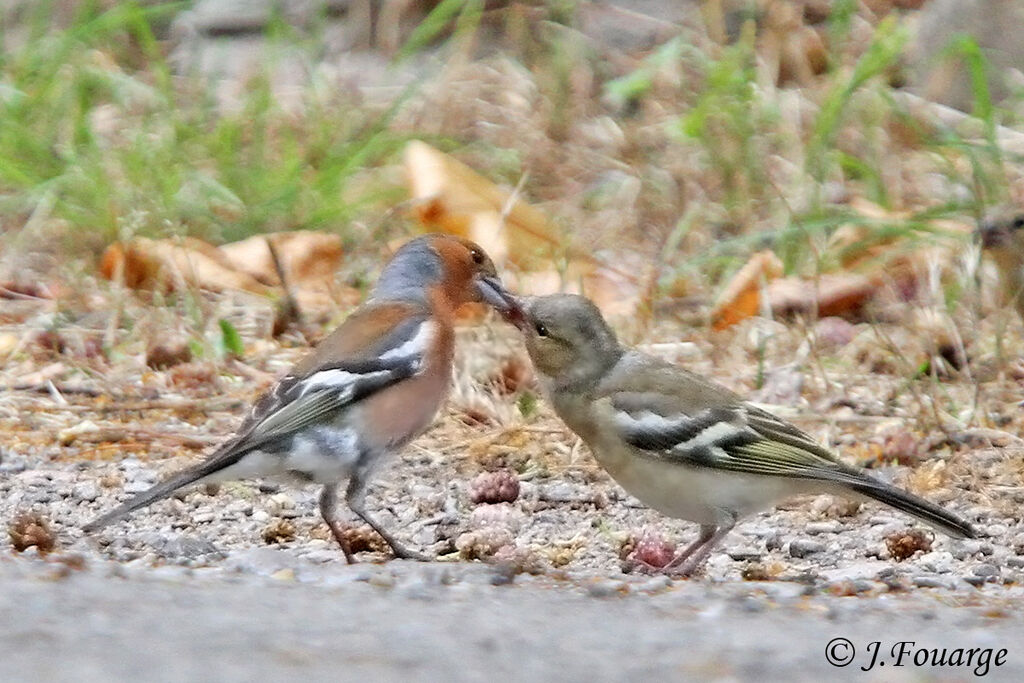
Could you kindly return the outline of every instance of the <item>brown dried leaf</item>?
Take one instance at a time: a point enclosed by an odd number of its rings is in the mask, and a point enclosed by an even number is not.
[[[602,264],[581,249],[574,249],[542,212],[486,179],[464,164],[420,141],[411,141],[406,149],[405,162],[417,218],[427,228],[466,237],[480,244],[501,268],[513,267],[514,273],[502,275],[511,287],[537,295],[569,291],[587,294],[609,315],[630,314],[635,311],[640,298],[639,278],[631,273]],[[460,317],[476,319],[486,309],[471,306]]]
[[[281,286],[267,242],[272,242],[279,256],[284,275],[300,309],[305,310],[317,310],[328,308],[334,299],[331,294],[335,274],[341,264],[343,253],[340,235],[307,231],[294,231],[260,235],[218,247],[229,263],[242,272],[267,285]]]
[[[783,271],[783,263],[772,251],[765,250],[754,254],[742,268],[736,273],[719,298],[711,314],[712,328],[716,330],[724,329],[758,313],[760,309],[760,295],[762,284],[780,276]]]
[[[423,142],[414,140],[405,148],[405,163],[413,199],[419,200],[415,212],[420,222],[428,228],[462,236],[479,243],[498,264],[510,263],[527,270],[549,270],[554,260],[566,252],[564,241],[556,229],[538,209],[518,199],[508,206],[513,196],[462,163]],[[508,210],[503,222],[501,215]]]
[[[770,308],[774,314],[781,316],[814,312],[823,317],[849,315],[861,309],[877,291],[879,286],[876,279],[854,273],[835,273],[822,275],[815,281],[792,277],[776,280],[770,283],[766,289],[766,296]]]
[[[132,289],[152,289],[166,292],[194,288],[216,291],[237,290],[267,295],[273,291],[247,273],[238,271],[222,252],[212,245],[195,238],[156,240],[139,237],[128,242],[111,244],[101,257],[100,272],[105,279],[122,282]]]

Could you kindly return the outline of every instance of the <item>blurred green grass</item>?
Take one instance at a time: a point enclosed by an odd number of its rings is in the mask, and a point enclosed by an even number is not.
[[[587,191],[570,184],[578,170],[558,163],[590,152],[577,136],[581,117],[610,116],[625,138],[618,157],[599,161],[637,176],[642,187],[635,207],[623,207],[621,225],[638,225],[645,242],[660,246],[669,271],[715,282],[735,270],[752,250],[769,246],[782,256],[788,272],[816,272],[836,262],[821,250],[830,233],[853,220],[869,227],[875,237],[899,235],[915,241],[938,239],[929,222],[938,217],[974,215],[1006,193],[1005,158],[995,141],[1000,111],[989,98],[985,58],[969,38],[959,38],[952,48],[969,67],[975,94],[974,115],[984,124],[985,140],[967,140],[948,128],[926,129],[904,110],[890,81],[906,51],[907,31],[893,19],[880,22],[869,45],[856,51],[847,38],[855,3],[843,0],[832,13],[828,68],[814,92],[802,93],[798,119],[785,111],[791,93],[759,75],[754,31],[746,30],[734,43],[708,51],[677,38],[660,47],[628,73],[612,73],[591,50],[568,44],[554,32],[523,51],[522,66],[545,103],[536,119],[512,125],[541,127],[557,155],[516,142],[515,129],[505,134],[506,148],[467,125],[459,130],[393,125],[405,98],[383,111],[351,102],[329,88],[306,88],[299,108],[284,108],[274,97],[268,68],[247,83],[245,95],[235,108],[219,108],[211,84],[173,73],[154,30],[182,8],[180,3],[155,6],[120,3],[104,11],[97,3],[83,3],[66,30],[52,26],[53,1],[34,5],[28,41],[0,49],[0,216],[11,227],[36,219],[58,220],[76,244],[90,250],[133,235],[189,234],[220,242],[268,231],[307,228],[347,233],[352,221],[386,209],[404,198],[402,187],[373,180],[411,137],[427,137],[449,150],[488,159],[484,174],[510,183],[534,166],[526,188],[560,195],[557,201],[586,217]],[[478,30],[482,4],[475,0],[445,0],[423,22],[396,56],[405,60],[456,23],[449,42]],[[919,197],[915,207],[893,193],[891,179],[911,155],[918,167],[969,189],[968,197]],[[911,217],[900,221],[868,219],[830,197],[836,187],[892,210],[910,209]],[[266,36],[283,43],[300,39],[281,22],[272,22]],[[903,126],[917,141],[912,149],[893,146],[892,127]],[[703,189],[699,199],[668,196],[686,180]],[[546,24],[573,22],[563,3],[553,3]],[[787,183],[780,183],[770,163],[789,164]],[[662,71],[681,73],[669,89],[659,85]],[[643,117],[647,107],[664,113],[655,127]],[[597,92],[579,87],[585,69]],[[659,173],[672,175],[677,185],[664,182]]]
[[[364,184],[358,192],[351,191],[355,176],[391,158],[406,139],[387,130],[394,108],[381,113],[353,107],[340,98],[309,91],[301,111],[286,111],[274,98],[266,73],[248,81],[245,98],[235,112],[218,109],[210,87],[190,78],[172,75],[152,28],[180,8],[177,4],[147,7],[125,2],[106,11],[84,4],[66,31],[52,28],[46,3],[40,3],[32,14],[30,38],[20,47],[0,50],[0,213],[25,218],[42,212],[66,224],[67,233],[79,244],[93,248],[134,235],[190,234],[221,242],[264,231],[306,228],[340,231],[366,204],[389,200],[388,190],[377,191]]]

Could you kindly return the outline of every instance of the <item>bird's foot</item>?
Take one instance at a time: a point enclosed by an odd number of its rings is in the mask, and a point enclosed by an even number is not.
[[[358,563],[351,549],[349,541],[346,537],[342,526],[336,522],[328,521],[328,525],[334,538],[341,548],[346,560],[347,564],[354,564]]]
[[[703,565],[703,558],[699,558],[697,562],[686,561],[674,566],[671,564],[664,568],[663,573],[673,578],[691,578],[702,571]]]
[[[431,562],[435,560],[433,556],[413,550],[396,541],[389,541],[389,544],[395,557],[399,559],[407,559],[422,562]]]

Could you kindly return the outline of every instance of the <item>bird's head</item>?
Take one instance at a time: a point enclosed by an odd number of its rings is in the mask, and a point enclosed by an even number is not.
[[[480,246],[469,240],[449,234],[428,234],[412,240],[400,247],[383,271],[373,292],[373,299],[398,299],[427,300],[432,296],[439,296],[452,310],[467,302],[483,302],[492,306],[506,317],[513,320],[519,315],[517,300],[502,285],[493,261]]]
[[[527,349],[536,370],[547,378],[557,387],[585,387],[596,383],[611,369],[622,355],[622,349],[616,336],[594,303],[585,297],[572,294],[556,294],[521,299],[523,316],[516,324],[523,333]]]

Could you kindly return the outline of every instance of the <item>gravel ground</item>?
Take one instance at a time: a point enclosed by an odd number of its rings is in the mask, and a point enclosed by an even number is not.
[[[988,678],[1023,680],[1024,535],[1018,522],[980,507],[960,509],[977,521],[990,537],[960,542],[938,537],[931,548],[897,563],[884,539],[911,526],[902,516],[876,505],[850,506],[827,497],[800,501],[744,522],[710,562],[702,578],[677,580],[631,572],[621,558],[640,535],[659,543],[690,540],[692,526],[662,518],[626,496],[602,473],[583,463],[560,472],[525,476],[514,502],[473,504],[487,478],[478,460],[452,460],[429,436],[385,473],[370,495],[378,516],[407,539],[444,556],[430,565],[390,560],[371,546],[360,565],[346,566],[315,513],[316,490],[264,481],[234,484],[162,502],[89,539],[77,529],[91,515],[187,462],[182,456],[159,461],[65,462],[8,453],[0,465],[0,518],[11,520],[30,510],[49,522],[57,548],[42,556],[35,547],[0,553],[0,613],[7,627],[0,635],[0,680],[251,680],[254,676],[324,680],[618,680],[651,674],[729,680],[812,678],[840,674],[861,680],[966,680],[979,666],[915,667],[917,648],[990,648]],[[843,636],[857,649],[852,666],[838,670],[825,660],[827,643]],[[975,473],[1005,463],[1006,453],[992,448],[967,455]],[[891,652],[902,641],[915,642],[899,668]],[[553,433],[545,449],[571,449],[566,436]],[[875,648],[890,668],[868,668]],[[993,664],[1001,648],[1007,648],[1001,667]]]
[[[978,658],[988,656],[988,678],[1024,681],[1024,522],[1024,450],[1018,437],[1019,391],[989,392],[995,409],[1006,405],[1005,431],[978,429],[935,435],[913,431],[914,400],[896,375],[863,374],[847,381],[838,397],[809,384],[794,394],[781,372],[768,401],[855,462],[875,464],[874,473],[950,507],[975,523],[983,537],[959,541],[928,533],[900,544],[914,522],[879,504],[854,505],[828,496],[800,499],[743,521],[693,580],[671,580],[634,571],[631,560],[639,550],[661,556],[694,538],[694,525],[664,518],[623,493],[541,403],[523,416],[520,392],[499,389],[516,376],[515,345],[477,328],[459,363],[453,396],[434,429],[416,441],[370,488],[370,510],[399,537],[440,557],[432,564],[391,561],[365,526],[353,529],[362,564],[348,567],[315,510],[318,490],[287,482],[251,481],[189,491],[86,538],[79,529],[87,520],[198,458],[232,432],[246,404],[304,350],[258,346],[245,366],[193,363],[154,373],[133,357],[104,369],[101,378],[67,379],[64,395],[46,384],[43,365],[38,389],[0,394],[0,534],[0,654],[0,680],[249,680],[253,678],[333,680],[617,680],[652,675],[729,680],[815,678],[839,674],[860,680],[966,680],[980,673]],[[708,374],[726,376],[750,350],[706,343],[686,364]],[[934,648],[981,648],[970,665],[914,666],[919,647]],[[852,665],[838,670],[825,661],[829,642],[847,637],[856,651]],[[9,374],[22,378],[42,363],[27,361]],[[899,668],[892,648],[914,640]],[[35,519],[50,529],[30,542]],[[968,385],[947,387],[969,397]],[[731,377],[741,391],[748,376]],[[832,654],[850,654],[841,642]],[[899,460],[913,466],[878,466]]]

